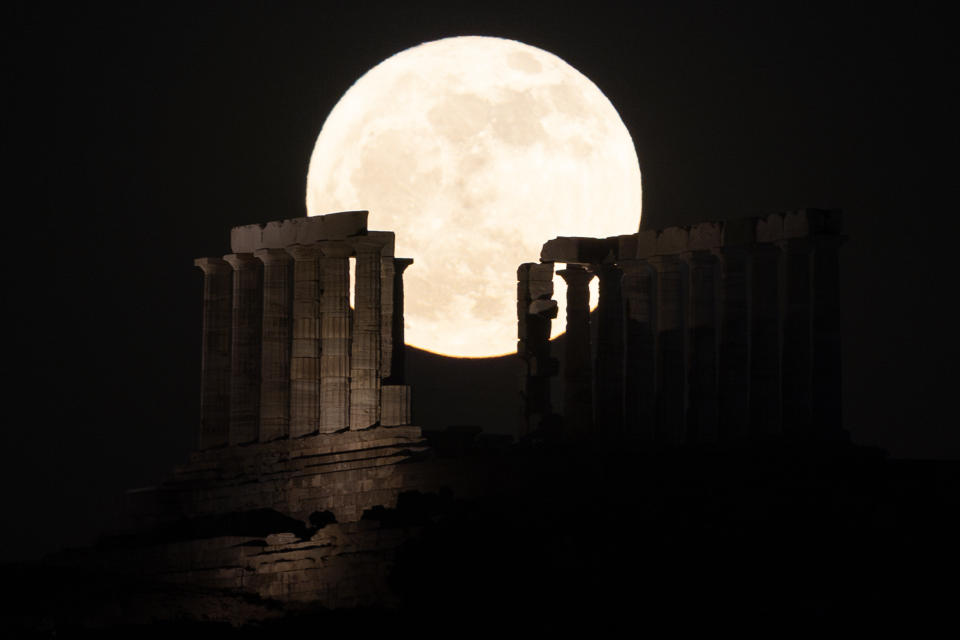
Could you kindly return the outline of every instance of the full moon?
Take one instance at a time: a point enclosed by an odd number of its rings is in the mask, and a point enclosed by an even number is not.
[[[641,214],[641,182],[638,158],[630,135],[612,104],[590,80],[555,55],[522,43],[500,38],[468,36],[428,42],[393,55],[363,75],[338,102],[323,125],[310,160],[306,198],[308,216],[362,208],[370,212],[370,228],[396,231],[396,254],[416,261],[404,274],[406,343],[435,353],[461,357],[491,357],[516,352],[516,268],[523,262],[537,262],[543,242],[557,236],[603,237],[637,232]],[[563,330],[565,292],[562,279],[556,277],[554,298],[561,304],[553,335]]]

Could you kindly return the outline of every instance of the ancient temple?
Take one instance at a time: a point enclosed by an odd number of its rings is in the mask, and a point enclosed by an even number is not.
[[[131,495],[129,511],[148,521],[268,508],[307,522],[312,513],[330,511],[341,521],[358,521],[364,510],[377,505],[392,505],[404,483],[394,472],[395,464],[426,448],[420,429],[411,425],[411,393],[403,381],[403,271],[413,260],[394,257],[394,233],[368,230],[366,210],[240,226],[231,230],[229,255],[198,258],[194,264],[203,271],[203,323],[200,419],[194,454],[163,486]],[[353,307],[350,298],[351,269],[354,283]]]
[[[842,240],[840,211],[811,210],[679,227],[606,238],[559,237],[544,243],[539,262],[522,264],[518,271],[518,353],[526,365],[524,399],[527,430],[535,431],[550,424],[561,424],[566,439],[627,440],[665,445],[768,437],[831,438],[841,435],[841,377],[838,252]],[[566,266],[557,272],[567,283],[567,307],[562,372],[549,341],[551,320],[557,316],[552,280],[556,263]],[[562,407],[552,405],[550,380],[559,373],[563,381]],[[588,284],[595,276],[599,281],[599,301],[594,314],[589,309]]]

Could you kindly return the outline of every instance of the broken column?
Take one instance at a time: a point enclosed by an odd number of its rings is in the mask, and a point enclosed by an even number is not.
[[[262,264],[250,253],[227,254],[223,259],[233,267],[232,341],[231,356],[230,418],[229,441],[230,445],[251,443],[257,440],[259,427],[259,413],[262,304]]]
[[[598,321],[595,384],[596,390],[595,407],[596,431],[600,436],[612,439],[618,439],[623,437],[624,393],[624,373],[623,302],[621,290],[621,280],[624,273],[613,263],[603,263],[596,267],[599,283],[597,314]]]
[[[300,437],[317,432],[320,415],[320,308],[322,289],[320,278],[320,246],[316,244],[287,246],[286,250],[294,259],[293,272],[294,284],[292,318],[292,343],[290,376],[290,418],[289,437]]]
[[[813,347],[812,378],[812,411],[813,435],[821,437],[834,437],[842,431],[841,390],[842,386],[841,365],[839,268],[839,249],[842,239],[840,232],[840,211],[807,210],[813,243],[812,270],[812,343]]]
[[[259,440],[267,441],[289,436],[292,320],[291,316],[293,288],[292,259],[289,253],[282,249],[259,249],[253,253],[263,264],[263,301]]]
[[[356,254],[354,307],[350,365],[350,429],[364,429],[379,423],[381,372],[380,368],[381,348],[381,242],[359,240],[353,244]]]
[[[563,278],[567,285],[566,304],[565,368],[563,373],[564,391],[564,428],[566,436],[572,438],[584,438],[593,434],[593,392],[589,295],[589,283],[594,275],[578,264],[567,264],[567,268],[556,272]]]
[[[518,353],[526,364],[526,376],[524,398],[524,414],[527,433],[534,432],[541,428],[552,411],[550,397],[550,380],[556,372],[556,362],[550,355],[551,320],[557,316],[557,305],[553,298],[553,263],[526,263],[520,266],[517,273],[518,283]]]
[[[349,303],[349,259],[353,249],[343,242],[323,242],[322,247],[323,257],[321,258],[323,291],[321,303],[320,408],[320,433],[331,433],[347,428],[349,424],[350,359],[351,337],[351,313]]]
[[[231,354],[231,342],[233,270],[227,262],[218,258],[199,258],[193,262],[204,273],[201,379],[201,416],[197,447],[201,450],[228,444],[230,416]]]

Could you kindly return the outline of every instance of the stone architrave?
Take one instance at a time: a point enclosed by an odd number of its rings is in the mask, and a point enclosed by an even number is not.
[[[225,255],[223,259],[233,267],[232,341],[231,358],[231,399],[229,441],[231,445],[252,443],[258,440],[261,360],[262,286],[262,264],[251,253]]]
[[[353,252],[352,246],[342,242],[323,242],[322,271],[323,295],[321,303],[320,410],[320,433],[332,433],[349,427],[351,324],[351,312],[349,304],[349,259]]]
[[[650,261],[657,274],[657,283],[656,392],[656,411],[657,417],[656,440],[668,444],[678,444],[685,441],[686,433],[684,418],[685,385],[684,330],[685,296],[683,263],[677,255],[662,255],[652,257]]]
[[[589,299],[589,283],[594,275],[581,266],[574,264],[568,264],[566,269],[556,271],[567,284],[566,313],[565,366],[563,374],[564,390],[564,428],[566,437],[577,439],[588,437],[593,434],[593,388]]]
[[[623,260],[619,265],[624,274],[622,279],[621,288],[625,310],[624,345],[625,361],[624,419],[626,438],[650,443],[653,439],[655,416],[655,376],[654,325],[653,308],[655,275],[647,260]]]
[[[222,446],[228,443],[230,416],[231,355],[231,340],[233,271],[230,265],[220,258],[197,258],[193,263],[204,273],[201,378],[201,416],[197,447],[201,450]]]
[[[717,333],[716,320],[717,314],[716,293],[718,270],[716,257],[711,251],[702,250],[685,253],[683,257],[689,268],[688,327],[687,414],[686,419],[688,438],[692,442],[711,442],[717,440],[718,401],[717,390]]]
[[[293,260],[288,252],[282,249],[259,249],[253,253],[263,264],[263,299],[260,414],[259,439],[263,442],[289,436],[290,408],[293,280],[292,266]]]
[[[380,373],[381,343],[381,243],[361,241],[353,243],[356,254],[354,307],[350,365],[350,429],[367,429],[380,422],[380,394],[381,378]]]
[[[779,311],[780,249],[773,243],[758,243],[751,248],[751,264],[750,379],[750,433],[755,436],[773,435],[781,433],[780,342]]]
[[[317,433],[320,417],[320,358],[321,354],[320,333],[320,307],[322,295],[320,264],[321,252],[319,244],[288,246],[286,250],[294,260],[293,270],[294,276],[292,323],[292,345],[290,375],[290,419],[289,434],[291,438]]]
[[[621,287],[623,273],[620,268],[612,264],[604,263],[596,268],[599,281],[599,289],[597,313],[598,321],[595,379],[596,392],[595,409],[596,431],[603,437],[611,439],[623,438],[624,400],[624,381],[625,375],[623,303]]]

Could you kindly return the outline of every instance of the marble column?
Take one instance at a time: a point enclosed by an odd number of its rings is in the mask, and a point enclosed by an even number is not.
[[[381,384],[380,369],[381,347],[381,244],[359,240],[354,245],[356,253],[354,306],[350,366],[350,429],[364,429],[380,423],[380,388]]]
[[[655,420],[655,367],[653,302],[655,293],[654,282],[654,272],[646,260],[629,260],[619,263],[624,274],[621,288],[625,309],[625,387],[624,394],[625,400],[624,417],[626,437],[643,442],[652,442]]]
[[[258,440],[259,416],[262,320],[262,264],[250,252],[225,255],[223,259],[233,267],[233,282],[231,372],[231,401],[229,441],[231,445],[252,443]]]
[[[749,434],[749,398],[750,394],[749,357],[748,272],[748,248],[743,245],[724,246],[720,251],[722,308],[719,353],[719,436],[725,440],[743,438]]]
[[[841,364],[839,262],[840,235],[815,235],[813,241],[814,245],[812,261],[812,338],[813,352],[811,377],[812,381],[812,414],[811,418],[815,437],[834,437],[842,431],[841,391],[842,387]]]
[[[667,444],[679,444],[685,441],[686,431],[684,422],[685,385],[684,330],[685,301],[684,296],[684,266],[678,256],[674,255],[653,256],[650,261],[657,274],[657,305],[656,366],[657,370],[656,389],[657,427],[655,434],[657,441]]]
[[[780,250],[776,245],[768,243],[758,243],[751,248],[750,341],[750,431],[753,436],[775,435],[781,433],[780,348],[779,306]]]
[[[354,251],[347,243],[330,241],[322,244],[322,271],[323,295],[321,303],[320,412],[320,432],[331,433],[349,428],[351,322],[351,312],[349,304],[349,258]]]
[[[199,258],[194,261],[194,265],[201,269],[204,273],[201,378],[201,417],[196,446],[201,450],[226,445],[228,441],[230,414],[232,291],[232,269],[228,263],[218,258]]]
[[[321,252],[319,244],[290,246],[285,249],[294,258],[293,273],[292,347],[290,374],[290,420],[289,437],[299,437],[317,432],[320,416],[320,306],[322,294],[322,284],[320,280],[320,262]]]
[[[290,410],[293,281],[292,264],[293,260],[288,252],[282,249],[260,249],[253,253],[263,264],[263,299],[259,441],[267,441],[289,436]]]
[[[566,269],[556,271],[565,281],[567,286],[566,303],[566,312],[564,386],[564,425],[565,435],[569,438],[580,439],[593,435],[593,395],[589,295],[588,285],[593,275],[581,266],[569,263]]]
[[[712,252],[704,250],[689,252],[683,256],[689,270],[688,325],[687,415],[686,419],[688,438],[691,442],[715,442],[718,436],[717,347],[717,332],[716,321],[717,315],[716,292],[718,273],[717,258]]]
[[[623,438],[625,360],[624,347],[624,311],[621,287],[623,272],[614,264],[601,264],[596,269],[599,281],[599,291],[597,313],[598,323],[595,380],[596,391],[595,410],[596,430],[601,437],[614,440]]]
[[[782,251],[781,281],[784,289],[784,309],[782,321],[782,350],[781,361],[782,383],[782,427],[785,435],[796,438],[809,436],[810,430],[812,391],[811,368],[812,359],[811,348],[811,272],[812,246],[808,237],[786,239],[780,243]]]

